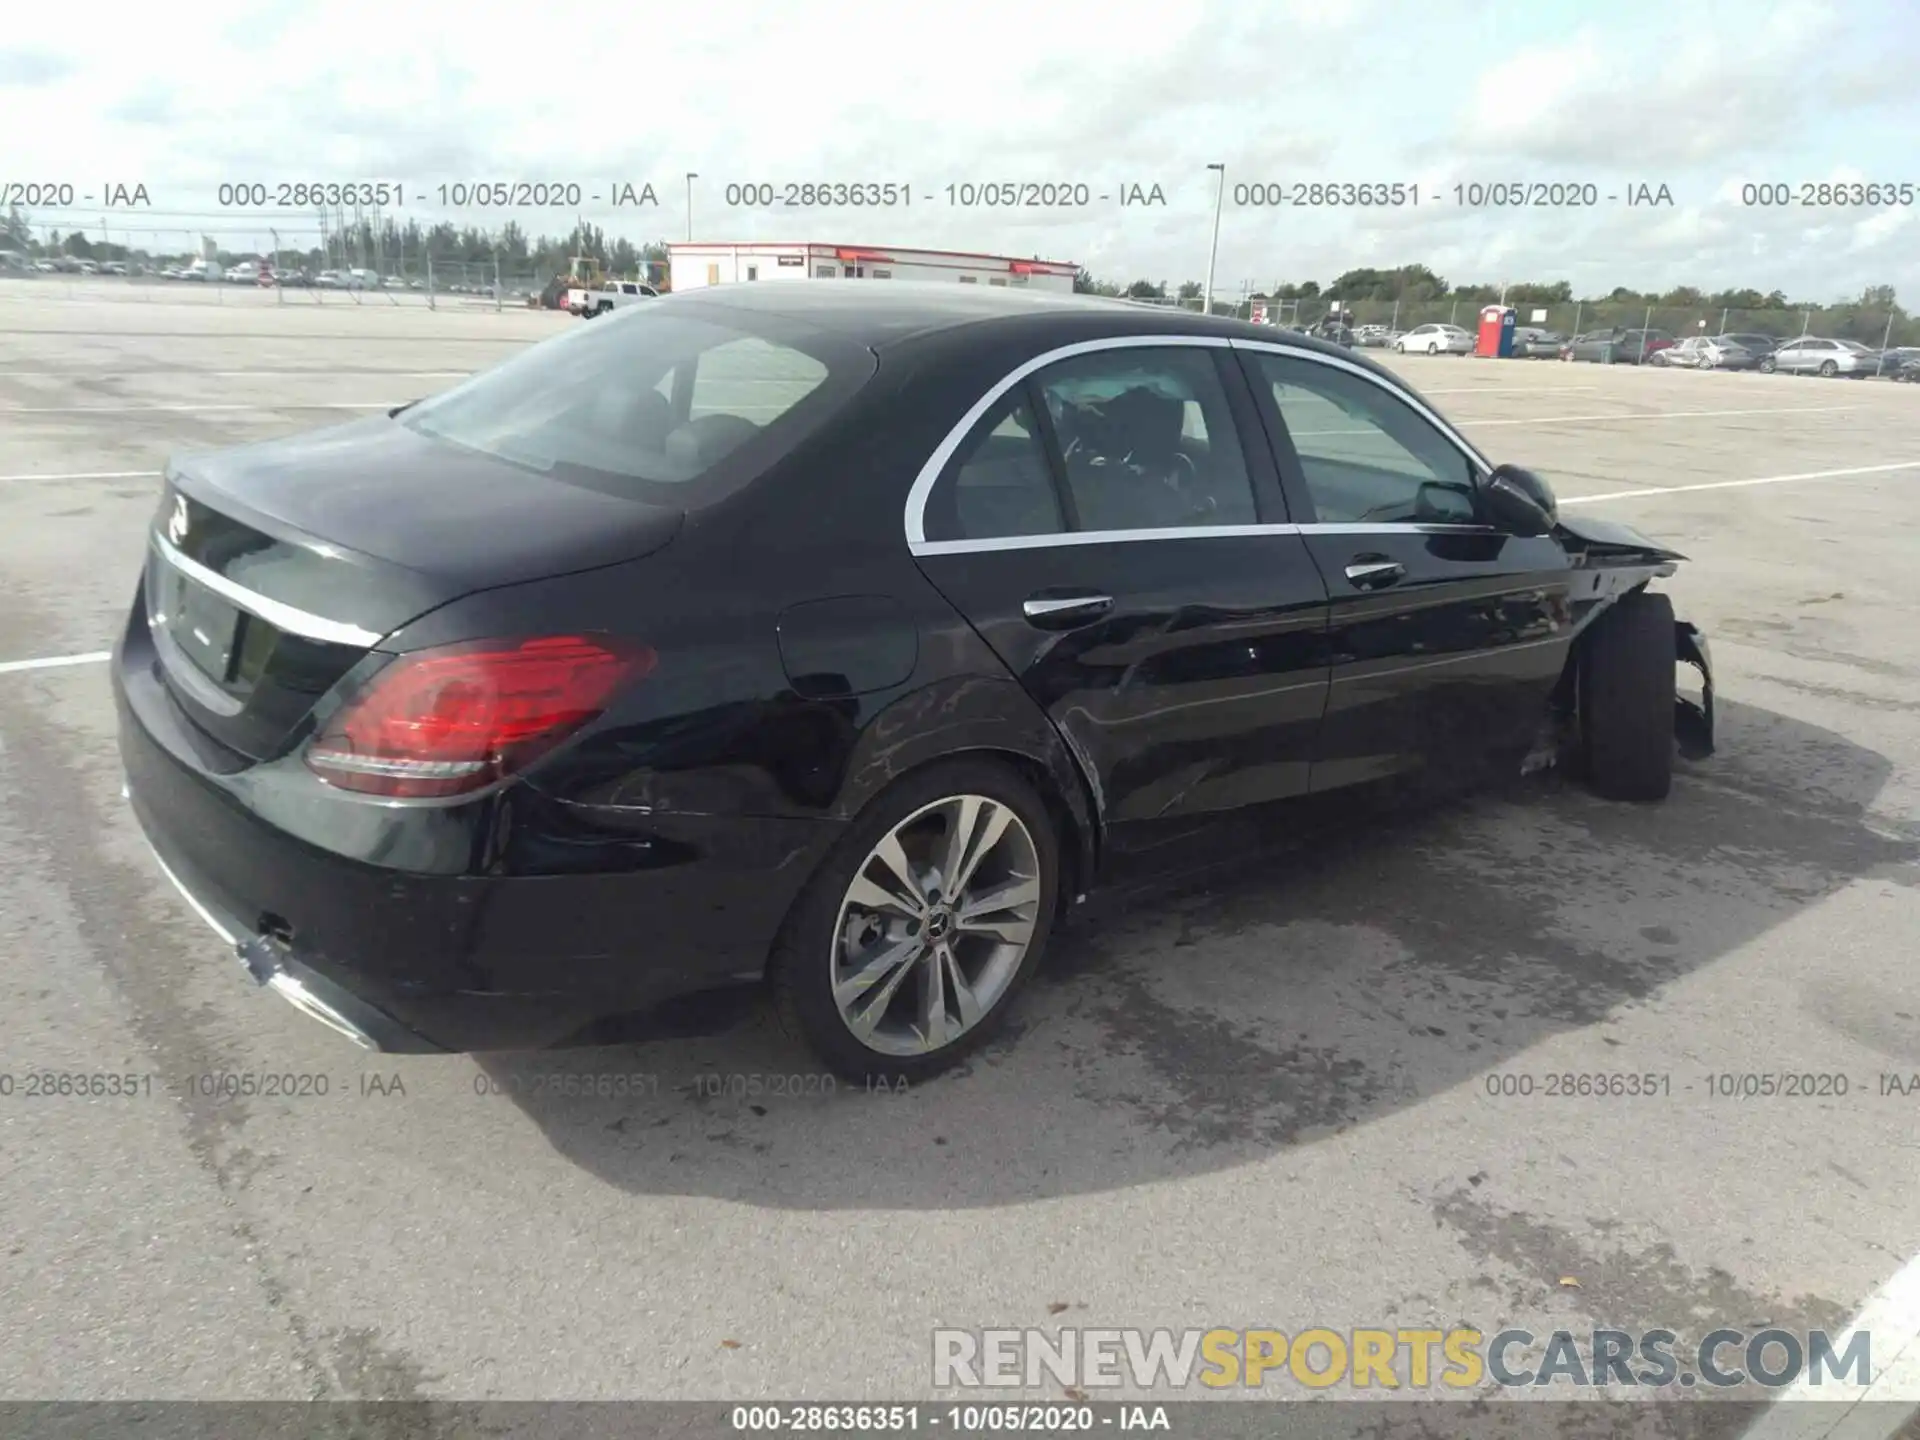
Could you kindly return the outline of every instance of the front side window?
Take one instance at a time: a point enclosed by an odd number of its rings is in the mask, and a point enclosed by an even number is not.
[[[712,477],[718,483],[760,462],[770,463],[844,403],[873,374],[872,354],[846,340],[786,321],[758,335],[661,307],[624,308],[596,325],[568,331],[403,412],[398,421],[423,434],[561,480],[636,498],[687,504],[689,489]]]
[[[1107,350],[1059,362],[1035,377],[1052,419],[1078,530],[1113,531],[1254,523],[1258,520],[1252,482],[1212,352],[1199,346]]]
[[[1474,470],[1466,454],[1413,408],[1366,378],[1325,365],[1272,354],[1256,354],[1251,359],[1279,412],[1320,523],[1473,523],[1476,514]]]

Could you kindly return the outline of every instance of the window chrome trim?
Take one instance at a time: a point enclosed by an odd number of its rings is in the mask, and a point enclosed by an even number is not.
[[[914,555],[960,554],[1183,539],[1200,539],[1299,534],[1303,527],[1286,523],[1196,526],[1176,526],[1142,529],[1055,532],[1042,534],[939,541],[921,541],[911,546]]]
[[[1505,535],[1495,526],[1399,522],[1331,523],[1285,523],[1195,526],[1142,529],[1065,532],[946,541],[923,541],[911,547],[915,556],[996,552],[1149,541],[1267,536],[1443,534],[1478,535]]]
[[[1079,342],[1054,349],[1026,360],[989,389],[949,432],[922,467],[910,489],[905,506],[905,532],[912,554],[953,553],[945,547],[988,548],[1017,548],[997,539],[991,542],[956,541],[928,542],[924,527],[924,510],[932,489],[951,458],[982,417],[1015,386],[1040,369],[1066,359],[1113,350],[1147,348],[1231,348],[1229,337],[1182,334],[1134,334]],[[1163,535],[1164,531],[1141,532],[1078,532],[1095,536],[1136,535]],[[1005,537],[1010,540],[1043,538],[1039,537]],[[1059,544],[1059,537],[1044,537]]]
[[[226,578],[186,556],[155,530],[150,535],[151,544],[160,557],[183,574],[233,604],[287,632],[318,641],[366,648],[378,643],[384,636],[351,624],[319,616],[261,595]]]
[[[1274,354],[1342,371],[1365,379],[1408,406],[1431,424],[1463,453],[1477,479],[1484,480],[1495,468],[1450,424],[1411,392],[1370,370],[1338,357],[1269,342],[1233,338],[1227,343],[1236,351]]]

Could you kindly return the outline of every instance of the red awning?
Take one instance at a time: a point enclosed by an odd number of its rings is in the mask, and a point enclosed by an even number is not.
[[[893,257],[882,253],[853,249],[842,248],[836,250],[836,256],[841,262],[856,263],[872,262],[877,263],[893,263]]]

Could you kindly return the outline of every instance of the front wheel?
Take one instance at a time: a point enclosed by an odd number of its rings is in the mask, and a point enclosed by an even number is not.
[[[1670,597],[1642,590],[1623,599],[1595,622],[1581,649],[1578,677],[1578,709],[1583,767],[1590,788],[1607,799],[1649,802],[1665,798],[1671,787],[1675,742],[1675,627]]]
[[[997,1030],[1046,945],[1056,904],[1060,856],[1054,823],[1044,802],[1018,773],[994,761],[970,759],[939,763],[904,780],[870,804],[808,885],[777,942],[768,972],[782,1028],[811,1047],[835,1073],[856,1081],[926,1079],[958,1062]]]

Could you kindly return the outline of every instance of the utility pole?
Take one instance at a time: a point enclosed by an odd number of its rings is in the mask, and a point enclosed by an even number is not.
[[[693,181],[698,178],[697,172],[686,172],[687,196],[687,241],[690,245],[694,239],[693,222]]]
[[[1218,172],[1219,186],[1216,196],[1216,205],[1206,282],[1206,290],[1203,300],[1203,314],[1211,314],[1213,290],[1225,182],[1224,177],[1225,168],[1224,163],[1208,163],[1207,170]]]

